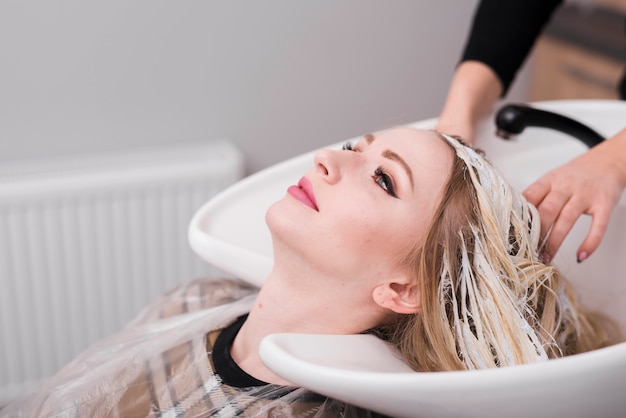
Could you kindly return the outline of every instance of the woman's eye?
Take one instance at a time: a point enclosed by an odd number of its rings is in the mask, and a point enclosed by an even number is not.
[[[383,167],[378,167],[375,171],[375,173],[373,177],[375,182],[384,190],[390,195],[395,198],[398,197],[395,191],[395,187],[391,178],[382,168]]]
[[[343,144],[342,149],[342,150],[346,150],[351,151],[353,150],[353,146],[351,142],[347,142]]]

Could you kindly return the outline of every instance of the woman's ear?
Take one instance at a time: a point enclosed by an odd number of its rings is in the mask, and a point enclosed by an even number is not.
[[[405,278],[401,280],[395,280],[379,284],[373,291],[373,299],[379,306],[397,313],[404,314],[413,314],[418,312],[420,308],[419,291],[416,283]]]

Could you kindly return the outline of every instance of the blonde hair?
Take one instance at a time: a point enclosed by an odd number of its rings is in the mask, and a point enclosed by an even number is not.
[[[423,244],[409,253],[405,260],[411,267],[419,285],[421,310],[418,314],[403,317],[395,327],[390,337],[411,367],[418,371],[466,370],[513,365],[540,361],[590,350],[615,343],[618,327],[600,315],[586,312],[579,306],[571,287],[554,266],[543,264],[540,258],[540,224],[538,212],[521,194],[512,188],[482,156],[457,138],[439,134],[453,149],[455,155],[452,173]]]

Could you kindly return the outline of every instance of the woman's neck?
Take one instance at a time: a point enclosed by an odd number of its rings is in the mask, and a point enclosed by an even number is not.
[[[343,297],[340,290],[324,284],[329,282],[323,278],[312,281],[310,277],[288,277],[274,270],[262,288],[248,317],[235,339],[231,351],[232,358],[244,371],[256,378],[271,383],[289,385],[290,383],[275,374],[264,365],[258,354],[261,341],[265,336],[276,333],[335,334],[355,334],[367,329],[379,319],[367,313],[367,301],[360,300],[352,294],[350,298]],[[337,282],[336,287],[341,288],[341,284]]]

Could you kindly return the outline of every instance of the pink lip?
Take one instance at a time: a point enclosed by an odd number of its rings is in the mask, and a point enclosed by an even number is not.
[[[290,195],[306,205],[319,212],[316,202],[311,182],[304,177],[299,181],[297,186],[290,186],[287,191]]]

